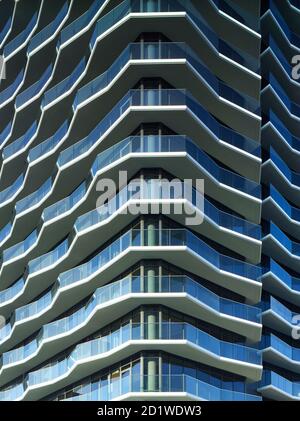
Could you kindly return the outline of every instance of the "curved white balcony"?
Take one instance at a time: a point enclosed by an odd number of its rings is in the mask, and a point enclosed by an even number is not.
[[[295,238],[300,239],[300,209],[291,205],[280,193],[272,184],[269,187],[269,192],[265,199],[263,200],[262,215],[266,220],[269,219],[273,221],[273,222]]]
[[[13,184],[8,187],[0,192],[0,209],[2,204],[2,206],[4,206],[8,203],[15,199],[17,195],[20,191],[22,187],[24,181],[24,177],[22,173],[13,183]]]
[[[123,22],[130,19],[130,15],[149,13],[185,12],[192,23],[203,34],[217,54],[220,55],[232,63],[236,62],[241,69],[244,67],[249,71],[250,69],[254,75],[257,70],[257,61],[251,56],[244,51],[239,50],[238,46],[232,47],[227,43],[219,38],[204,21],[201,15],[191,2],[180,0],[164,0],[154,5],[146,1],[142,3],[136,0],[124,0],[121,4],[98,20],[95,26],[94,32],[90,41],[91,50],[96,42],[107,31],[113,31],[116,25],[122,25]]]
[[[173,198],[173,204],[180,204],[180,199],[184,199],[188,202],[181,202],[189,206],[195,215],[203,213],[204,221],[199,227],[195,226],[196,231],[203,232],[219,241],[227,247],[227,235],[235,236],[235,238],[231,238],[232,246],[237,252],[241,252],[244,248],[246,253],[249,246],[249,235],[253,237],[253,247],[260,251],[260,231],[257,226],[219,210],[207,200],[205,198],[203,210],[199,207],[197,195],[197,191],[192,191],[192,198],[189,198],[189,193],[182,183],[177,184],[181,191],[181,193],[172,196],[170,191],[162,191],[159,181],[155,186],[155,179],[152,184],[149,181],[147,191],[135,192],[126,187],[102,209],[96,209],[85,214],[79,217],[75,224],[76,231],[79,233],[96,228],[100,229],[105,224],[110,224],[112,218],[115,219],[115,229],[120,230],[122,226],[117,222],[116,217],[132,205],[134,206],[143,204],[148,212],[148,206],[154,198],[156,205],[165,200],[169,201],[170,211],[170,216],[180,223],[184,223],[181,216],[173,215],[171,204]],[[44,224],[39,232],[35,230],[23,241],[3,251],[3,265],[1,269],[2,281],[4,282],[4,271],[8,271],[14,269],[14,274],[18,265],[23,271],[24,259],[28,260],[32,254],[30,254],[37,246],[41,239],[48,232],[43,230]],[[77,236],[65,249],[64,257],[68,260],[74,247],[77,248]],[[59,208],[49,209],[50,214],[46,216],[46,222],[51,221],[51,212],[56,217],[58,211],[64,210],[64,206],[59,203]],[[46,256],[51,255],[52,251],[43,256],[36,257],[35,261],[48,261]],[[31,259],[28,264],[28,277],[32,272],[33,262]],[[129,215],[122,223],[122,225],[130,223]],[[57,259],[54,259],[51,264],[58,264]],[[28,202],[20,203],[21,209]],[[47,190],[43,189],[41,193],[37,192],[43,195]],[[1,301],[1,307],[7,303]],[[5,289],[4,297],[9,292]],[[78,191],[74,196],[78,199]],[[183,210],[183,218],[187,215]],[[13,264],[10,270],[8,265]],[[14,284],[10,289],[14,290]],[[105,242],[105,235],[102,241]],[[55,221],[57,226],[57,217]]]
[[[12,14],[8,19],[4,25],[0,33],[0,48],[2,48],[2,46],[9,35],[10,31],[11,31],[15,13],[16,5],[16,3],[15,3]]]
[[[202,273],[205,278],[226,288],[245,296],[249,299],[258,301],[261,290],[261,285],[259,281],[261,274],[261,270],[259,266],[252,265],[220,254],[209,246],[202,240],[195,236],[192,232],[185,229],[166,229],[154,231],[155,236],[153,246],[148,246],[143,237],[143,232],[132,228],[86,263],[60,274],[58,278],[59,288],[75,289],[80,285],[82,290],[82,284],[88,284],[90,288],[95,280],[108,269],[116,269],[114,262],[118,261],[118,270],[122,271],[122,263],[132,264],[126,256],[131,253],[139,260],[139,250],[145,255],[149,250],[149,258],[153,254],[153,258],[161,258],[165,255],[167,260],[187,270],[196,269],[200,262],[203,266]],[[2,345],[5,344],[6,349],[11,341],[16,341],[16,337],[13,333],[19,323],[8,323],[0,331]],[[21,335],[27,335],[23,325],[18,335],[18,341]],[[85,287],[80,293],[89,294],[89,288]],[[41,298],[50,300],[50,294]],[[44,282],[45,273],[40,280]],[[30,290],[33,292],[33,283]],[[80,299],[77,293],[76,300]]]
[[[63,400],[66,401],[101,401],[116,400],[120,401],[133,400],[140,400],[145,401],[149,400],[188,401],[198,400],[219,401],[261,401],[261,396],[233,391],[229,389],[222,389],[188,375],[158,375],[154,377],[150,375],[140,376],[130,375],[127,379],[120,378],[114,381],[114,388],[103,385],[91,392],[82,391],[82,393],[78,390],[74,393],[74,397]]]
[[[72,160],[74,153],[76,157],[79,153],[79,158],[83,153],[84,157],[86,154],[85,150],[88,149],[89,144],[94,151],[95,147],[95,136],[101,135],[101,130],[105,131],[107,121],[111,114],[102,121],[90,135],[84,141],[73,146],[63,152],[60,157],[58,161],[68,162],[70,159]],[[218,127],[219,126],[214,126],[215,122],[211,115],[208,120],[212,130],[222,129],[222,137],[228,137],[232,143],[230,136],[234,133],[229,129],[225,128],[224,126]],[[194,102],[190,102],[181,91],[173,90],[175,91],[170,91],[171,95],[171,102],[172,100],[172,96],[175,95],[175,103],[177,95],[179,95],[179,98],[183,96],[193,109],[193,111],[200,113],[204,109],[199,108],[198,104]],[[244,138],[240,137],[236,134],[235,142],[242,143]],[[136,96],[140,96],[138,91],[133,91],[134,96],[133,99],[134,101]],[[123,109],[121,108],[122,102],[117,105],[117,110]],[[168,96],[169,92],[164,91],[164,96]],[[154,91],[155,95],[159,94],[159,92]],[[256,204],[260,207],[260,201]],[[166,100],[170,103],[170,98]],[[114,115],[115,110],[111,111]],[[198,107],[195,110],[195,105]],[[80,144],[83,143],[83,145]]]
[[[99,329],[109,323],[111,319],[120,317],[134,308],[137,304],[156,303],[164,304],[177,310],[217,325],[228,330],[244,335],[247,328],[247,337],[256,343],[260,338],[261,332],[260,308],[221,298],[187,276],[172,276],[155,277],[153,288],[147,281],[139,277],[129,277],[97,289],[87,304],[72,315],[44,325],[34,339],[24,346],[4,353],[1,360],[0,379],[0,384],[5,384],[25,371],[38,365],[44,360],[49,358],[81,339],[83,335],[92,334],[96,324]],[[54,285],[51,293],[52,301],[42,299],[18,310],[16,314],[16,322],[20,318],[19,313],[40,317],[43,310],[51,312],[57,299],[58,285]]]
[[[234,202],[239,190],[245,193],[240,196],[237,205],[232,207],[238,212],[247,214],[255,210],[258,214],[260,202],[254,199],[254,203],[250,205],[249,200],[260,197],[260,186],[256,183],[242,177],[219,166],[190,140],[184,136],[147,136],[143,138],[137,136],[127,138],[103,152],[96,159],[90,172],[92,177],[87,183],[83,182],[69,198],[64,199],[45,208],[42,216],[44,222],[46,222],[70,212],[75,205],[73,197],[77,199],[76,207],[88,198],[94,188],[96,178],[113,165],[133,159],[157,158],[163,155],[171,160],[175,173],[178,167],[174,165],[176,156],[182,161],[188,158],[189,164],[198,166],[205,183],[210,192],[210,195],[229,206]],[[45,202],[54,193],[57,180],[49,179],[34,192],[17,202],[15,206],[15,212],[10,222],[10,231],[8,232],[6,224],[0,234],[0,239],[2,246],[7,240],[12,238],[13,234],[17,229],[20,236],[24,229],[20,226],[32,215],[31,211],[42,205],[46,206]],[[241,232],[254,238],[261,239],[254,224],[245,222],[241,226]],[[181,174],[182,178],[188,178],[188,175]],[[27,219],[21,218],[22,214]],[[26,230],[30,229],[30,224]]]
[[[274,21],[276,24],[277,28],[283,35],[287,41],[291,48],[298,49],[299,51],[300,45],[300,36],[291,30],[291,29],[280,11],[276,4],[274,0],[270,0],[269,4],[269,8],[267,12],[265,13],[271,14],[273,17]]]
[[[295,305],[300,306],[300,278],[291,275],[285,270],[276,262],[271,258],[265,270],[265,272],[262,276],[262,281],[265,289],[270,292]]]
[[[282,78],[282,74],[284,75],[284,79],[289,83],[286,85],[287,89],[298,89],[299,85],[297,81],[292,78],[292,70],[293,68],[291,64],[291,60],[287,60],[285,53],[280,47],[278,43],[270,33],[266,41],[268,45],[266,49],[262,52],[261,57],[262,62],[266,62],[264,68],[274,71],[275,77]],[[270,60],[270,55],[272,62],[271,64],[270,61],[268,66],[267,60]],[[276,68],[271,65],[273,62],[276,63]],[[279,72],[277,68],[281,69]]]
[[[270,296],[266,300],[262,302],[262,319],[263,325],[267,326],[280,332],[290,336],[292,331],[295,326],[293,323],[293,317],[298,314],[289,309],[274,297]]]
[[[5,105],[9,102],[15,99],[19,90],[20,90],[24,83],[26,78],[31,56],[43,46],[47,43],[51,41],[53,37],[57,34],[61,27],[69,15],[65,15],[67,3],[65,3],[55,20],[33,37],[29,36],[30,43],[28,47],[27,55],[29,56],[29,59],[27,59],[25,69],[23,69],[22,74],[19,74],[19,80],[18,89],[14,89],[4,103],[0,105],[0,107]],[[33,90],[37,91],[33,100],[27,89],[28,96],[24,94],[22,92],[21,96],[24,100],[24,95],[26,96],[26,102],[24,105],[24,107],[31,103],[34,99],[38,98],[43,91],[41,87],[41,81],[37,81],[35,85],[31,86]],[[43,76],[47,73],[47,79],[44,84],[44,88],[46,87],[52,78],[52,75],[49,69],[51,63]],[[17,113],[15,113],[11,124],[13,128],[16,119]],[[74,0],[70,0],[70,5],[68,10],[68,14],[69,14],[73,1]],[[42,1],[40,11],[39,15],[40,15],[43,4]],[[51,36],[49,32],[52,32],[56,28],[53,34]],[[18,113],[18,106],[16,110]],[[60,21],[60,23],[57,27],[57,25]]]
[[[258,391],[264,397],[281,401],[289,400],[300,401],[300,386],[299,382],[294,382],[283,377],[273,371],[265,370],[262,377]]]
[[[98,76],[93,80],[79,89],[74,103],[74,107],[88,100],[97,95],[106,88],[113,83],[130,63],[140,59],[141,63],[145,60],[180,60],[178,59],[186,60],[192,68],[209,87],[220,102],[224,98],[228,107],[230,102],[252,113],[259,115],[260,109],[257,101],[246,94],[239,93],[224,82],[217,78],[186,43],[182,42],[149,42],[147,43],[130,43],[128,46],[114,62],[107,71]],[[234,112],[238,112],[237,106]]]
[[[269,362],[269,363],[274,365],[296,373],[300,373],[300,348],[293,347],[282,340],[273,334],[263,335],[261,344],[263,361]]]
[[[5,128],[3,130],[0,135],[0,150],[2,149],[3,145],[5,145],[7,141],[8,137],[9,138],[11,134],[12,124],[12,122],[9,122]]]
[[[5,61],[7,61],[12,57],[26,45],[37,27],[41,9],[40,9],[38,14],[37,12],[34,14],[24,30],[19,34],[12,40],[4,46],[3,50],[4,58],[5,56]]]
[[[231,248],[240,253],[246,253],[248,257],[255,261],[259,260],[261,244],[260,241],[260,231],[256,225],[237,217],[231,216],[225,212],[220,211],[207,200],[205,200],[204,213],[211,223],[215,224],[221,235],[216,232],[216,240],[227,246],[227,235],[226,230],[233,231],[234,236],[238,236],[236,245],[232,243]],[[117,196],[117,204],[114,209],[114,199],[111,200],[112,206],[101,217],[103,221],[123,206],[127,202],[133,199],[139,200],[144,199],[152,199],[156,200],[171,199],[186,199],[201,212],[197,199],[197,192],[193,190],[193,197],[189,199],[189,193],[183,183],[176,183],[180,191],[175,197],[171,196],[171,192],[164,192],[161,186],[157,185],[153,191],[144,192],[139,195],[129,191],[128,187],[124,188]],[[25,216],[30,217],[30,211],[42,205],[50,194],[53,186],[51,179],[48,179],[37,191],[17,202],[15,206],[16,217],[20,216]],[[23,266],[23,260],[17,261],[17,256],[29,258],[36,253],[33,249],[33,242],[31,245],[30,250],[25,247],[28,252],[24,256],[24,244],[28,244],[26,238],[24,241],[10,247],[3,251],[3,262],[5,266],[9,265],[9,260],[13,259],[14,269],[14,275],[8,267],[1,266],[0,273],[2,277],[2,282],[5,282],[4,278],[18,276],[17,271],[17,264]],[[65,209],[61,201],[56,204],[52,205],[48,212],[45,210],[42,224],[39,224],[39,229],[34,229],[35,236],[35,240],[34,248],[36,248],[44,236],[44,223],[49,222],[53,223],[52,219],[57,217]],[[88,195],[95,196],[95,185],[100,172],[98,166],[100,162],[96,161],[92,171],[92,177],[88,186],[84,187]],[[95,210],[92,219],[88,216],[80,219],[91,220],[95,224],[101,221],[97,218],[98,210]],[[142,145],[147,140],[140,138],[130,138],[129,140],[136,139],[135,145]],[[166,137],[164,143],[168,146],[170,139],[177,141],[177,137]],[[82,192],[81,202],[87,199]],[[24,218],[18,219],[19,223],[24,223]],[[252,241],[252,249],[249,250],[249,242]],[[7,226],[4,226],[4,233],[7,233]],[[186,138],[182,138],[184,146],[186,142]],[[3,273],[7,270],[11,275]],[[196,230],[203,229],[200,225]],[[76,192],[76,198],[80,198]],[[66,204],[69,200],[63,200]],[[57,242],[60,238],[61,237],[57,237]],[[190,143],[190,147],[194,146]],[[239,237],[241,241],[237,241]],[[53,216],[50,215],[54,212]],[[203,227],[205,233],[205,227]]]
[[[52,64],[50,64],[41,76],[40,79],[16,96],[15,103],[15,108],[16,110],[20,110],[25,107],[28,103],[33,101],[39,94],[47,84],[49,82],[52,71]]]
[[[104,8],[109,2],[109,0],[95,0],[92,4],[89,9],[76,19],[64,28],[62,30],[60,35],[59,48],[63,48],[80,36],[90,28],[96,20],[97,18]]]
[[[201,22],[201,26],[202,25],[206,26],[205,25],[203,21],[202,23],[201,20],[202,19],[199,20],[198,18],[197,21],[198,22]],[[54,65],[54,70],[56,67],[56,62]],[[172,7],[174,7],[174,4],[172,4]],[[192,13],[197,13],[195,11]],[[101,6],[99,7],[102,7],[102,3]],[[180,7],[182,7],[181,5]],[[213,32],[212,33],[213,35]],[[233,53],[233,50],[232,51]]]
[[[95,363],[99,369],[104,367],[116,358],[120,359],[120,354],[144,349],[152,349],[158,346],[163,350],[172,346],[173,353],[206,363],[222,369],[228,370],[247,377],[253,380],[259,380],[261,376],[261,356],[258,350],[238,344],[222,341],[187,323],[161,323],[152,324],[130,323],[107,335],[91,341],[76,345],[73,351],[64,359],[35,371],[29,372],[23,382],[23,391],[18,400],[35,400],[49,394],[55,390],[82,378],[95,370]],[[156,331],[153,336],[148,333],[151,329]]]
[[[258,31],[256,19],[253,16],[237,3],[235,3],[233,7],[225,0],[210,0],[215,6],[218,10],[220,14],[230,21],[230,23],[234,23],[238,26],[242,28],[253,35],[254,35],[257,39],[260,35]]]
[[[53,67],[55,70],[57,61],[57,59]],[[101,5],[100,7],[102,7],[102,3],[100,1]],[[204,22],[202,22],[202,26],[203,24],[205,26]],[[172,8],[174,5],[175,4],[172,4]],[[231,51],[234,52],[234,50]],[[256,105],[254,104],[253,104],[254,106]],[[181,5],[180,8],[182,7]],[[60,44],[59,47],[60,49]],[[198,20],[197,21],[198,23]],[[201,20],[200,21],[201,23]],[[93,54],[93,51],[92,52]]]
[[[130,90],[123,98],[92,131],[86,138],[80,141],[61,152],[58,161],[59,168],[68,166],[75,161],[88,154],[90,150],[94,149],[106,132],[112,130],[113,126],[117,125],[131,109],[140,108],[141,111],[156,107],[160,107],[160,111],[163,111],[163,107],[180,110],[184,110],[188,109],[200,123],[205,125],[207,129],[219,143],[230,148],[231,155],[234,149],[250,156],[258,157],[260,154],[260,149],[259,145],[256,141],[242,136],[233,130],[222,125],[210,114],[189,94],[185,90],[171,89],[154,90]],[[75,101],[75,107],[77,106]]]
[[[263,238],[263,253],[271,257],[276,257],[276,259],[284,265],[289,267],[297,272],[300,256],[300,243],[293,241],[277,226],[271,221],[265,236]]]
[[[223,137],[224,138],[232,144],[237,144],[236,146],[240,145],[241,148],[242,146],[243,141],[244,137],[240,136],[240,139],[238,134],[235,135],[235,141],[231,141],[232,136],[234,136],[234,131],[230,132],[230,129],[225,128],[225,126],[222,126],[222,130],[221,133]],[[257,143],[253,141],[253,147],[257,150],[259,150],[259,147]],[[251,142],[252,141],[244,139],[244,142],[247,146],[248,142],[250,146]],[[38,128],[37,128],[34,136],[33,137],[32,142],[37,136]],[[198,107],[196,112],[200,113],[202,109]],[[68,78],[65,82],[69,84],[70,80]],[[7,148],[11,148],[10,144]],[[211,125],[213,122],[213,120],[211,120]],[[13,142],[12,145],[14,144]]]
[[[24,70],[21,70],[18,74],[16,78],[12,84],[0,92],[0,107],[4,107],[10,100],[13,93],[20,88],[22,79],[23,79],[24,74]]]
[[[300,138],[291,133],[284,123],[279,118],[277,114],[276,114],[270,109],[268,113],[268,121],[262,128],[262,139],[265,146],[269,148],[272,146],[276,145],[276,149],[278,152],[292,168],[300,170],[299,160],[300,152]]]
[[[269,108],[272,108],[289,127],[293,132],[297,133],[299,127],[300,115],[300,108],[297,102],[290,99],[285,90],[271,71],[268,75],[265,75],[269,82],[268,85],[263,88],[261,92],[262,98],[262,103],[264,104],[263,111],[267,110],[267,114]],[[292,93],[296,92],[293,88]]]
[[[65,14],[66,5],[63,6],[61,10],[58,14],[56,18],[46,27],[42,29],[39,33],[32,37],[28,37],[33,44],[29,44],[27,52],[28,58],[26,62],[25,70],[23,72],[23,77],[19,86],[19,89],[25,83],[25,79],[27,74],[31,57],[43,46],[51,41],[59,32],[62,26],[68,18],[73,4],[73,0],[71,0],[68,9],[67,14]],[[60,53],[60,47],[53,66],[53,70],[51,76],[47,82],[46,81],[45,87],[50,83],[52,79],[57,66],[58,61]],[[14,99],[18,91],[15,90],[8,100],[10,101]],[[14,126],[17,113],[15,113],[12,124]],[[40,13],[42,8],[43,3],[41,3]],[[99,10],[99,14],[103,9],[102,7]],[[53,35],[49,36],[49,30]],[[43,92],[41,89],[38,96]],[[106,0],[107,4],[110,0]],[[55,29],[54,33],[53,33],[54,27]],[[48,38],[45,40],[45,36]],[[65,17],[62,19],[63,15]],[[58,26],[58,22],[60,22]]]
[[[71,0],[69,4],[67,0],[60,10],[55,18],[45,27],[31,38],[28,46],[27,53],[28,56],[34,54],[42,48],[55,37],[55,36],[61,29],[68,18],[74,0]]]
[[[300,200],[298,200],[297,194],[300,189],[300,173],[293,171],[289,167],[276,151],[271,146],[269,152],[269,158],[262,165],[262,175],[265,183],[269,185],[272,184],[280,191],[284,191],[286,198],[297,206],[300,206]]]
[[[2,161],[1,170],[1,174],[5,165],[5,161],[9,161],[14,159],[20,154],[24,151],[31,142],[35,135],[37,128],[37,122],[34,122],[22,136],[17,139],[13,142],[3,148],[2,155],[3,163]]]
[[[56,63],[54,66],[55,69],[56,65]]]
[[[71,74],[63,80],[56,85],[52,87],[44,93],[41,105],[42,110],[47,110],[48,107],[52,106],[56,103],[65,95],[72,91],[77,84],[78,84],[86,66],[85,58],[82,58]]]

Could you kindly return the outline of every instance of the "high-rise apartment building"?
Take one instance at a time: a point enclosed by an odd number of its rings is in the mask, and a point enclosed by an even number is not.
[[[0,46],[2,78],[0,85],[0,323],[0,400],[225,400],[300,399],[300,343],[295,332],[295,318],[300,311],[299,290],[300,222],[300,164],[297,131],[300,119],[299,83],[293,76],[292,58],[300,50],[300,1],[256,0],[4,0],[0,1]]]

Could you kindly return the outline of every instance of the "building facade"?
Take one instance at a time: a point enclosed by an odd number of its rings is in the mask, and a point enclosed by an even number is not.
[[[264,328],[261,345],[264,369],[262,380],[259,390],[266,399],[285,400],[299,400],[300,385],[299,368],[299,330],[295,327],[299,322],[299,255],[298,251],[299,243],[298,226],[299,188],[297,179],[300,167],[298,162],[299,150],[299,137],[298,133],[299,117],[299,78],[296,64],[299,60],[300,38],[297,34],[300,18],[299,8],[300,3],[296,1],[284,2],[276,2],[272,0],[262,11],[261,25],[262,35],[262,52],[261,56],[262,84],[261,100],[262,110],[262,123],[261,140],[263,151],[263,159],[261,177],[263,192],[262,221],[263,238],[262,257],[262,264],[264,271],[262,278],[263,291],[262,300],[262,317]]]
[[[294,318],[300,311],[298,270],[299,176],[297,127],[299,118],[298,83],[293,76],[291,60],[300,47],[299,21],[300,7],[299,1],[219,0],[3,0],[0,4],[0,48],[5,68],[0,85],[0,140],[1,156],[0,179],[0,400],[241,400],[298,399],[300,355]]]

